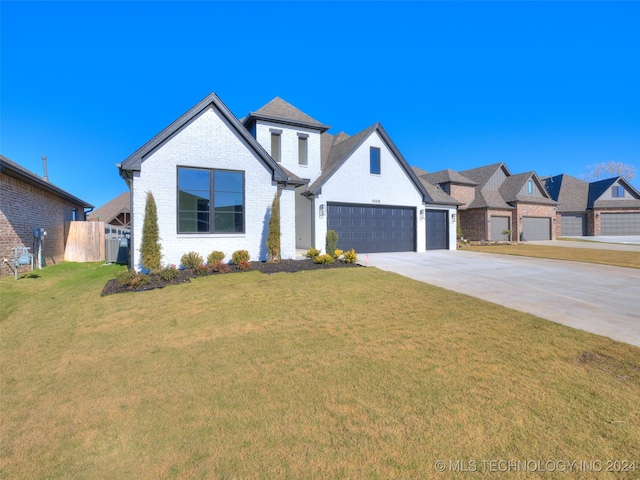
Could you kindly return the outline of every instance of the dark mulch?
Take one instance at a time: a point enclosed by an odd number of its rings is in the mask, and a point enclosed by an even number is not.
[[[305,270],[323,270],[335,268],[350,268],[360,266],[356,264],[350,264],[339,261],[328,265],[317,264],[310,259],[302,260],[283,260],[274,263],[268,262],[249,262],[252,270],[259,271],[266,274],[278,273],[282,272],[293,273]],[[107,282],[101,294],[103,296],[111,294],[135,291],[145,291],[160,288],[174,284],[187,283],[199,276],[190,270],[182,270],[177,278],[170,281],[164,280],[154,273],[149,275],[150,282],[140,287],[136,287],[128,285],[124,286],[117,284],[114,278]],[[230,264],[228,273],[242,273],[236,265]],[[205,275],[222,275],[220,273],[209,270]]]

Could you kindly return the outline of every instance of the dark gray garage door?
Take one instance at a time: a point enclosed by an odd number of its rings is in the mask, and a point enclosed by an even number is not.
[[[447,249],[448,245],[448,211],[444,210],[426,210],[426,250],[430,250]]]
[[[394,252],[405,251],[415,251],[415,208],[405,207],[397,207],[328,203],[327,207],[328,213],[328,228],[336,231],[339,237],[338,248],[344,250],[354,249],[358,253]]]
[[[511,240],[501,232],[505,230],[510,230],[510,217],[506,216],[490,216],[491,224],[491,241],[498,241]]]
[[[539,240],[551,240],[551,218],[533,217],[524,217],[522,220],[523,239],[528,241]]]
[[[610,235],[640,235],[640,213],[603,213],[600,215],[601,227],[601,235],[605,236]]]
[[[561,236],[587,236],[587,218],[586,214],[561,214]]]

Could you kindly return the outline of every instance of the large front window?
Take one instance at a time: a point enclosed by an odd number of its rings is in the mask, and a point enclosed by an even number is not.
[[[243,172],[178,167],[178,233],[244,233],[244,176]]]

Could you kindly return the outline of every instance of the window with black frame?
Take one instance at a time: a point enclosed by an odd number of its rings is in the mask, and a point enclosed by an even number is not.
[[[178,233],[244,233],[244,172],[194,168],[178,167]]]

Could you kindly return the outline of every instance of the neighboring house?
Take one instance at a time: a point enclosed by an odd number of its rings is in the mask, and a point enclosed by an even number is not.
[[[486,166],[459,172],[447,170],[422,175],[420,178],[438,187],[462,203],[458,211],[463,237],[472,240],[543,240],[555,238],[554,228],[556,202],[550,198],[541,181],[534,172],[512,175],[503,162]],[[512,231],[510,236],[503,234],[504,231]]]
[[[556,236],[611,236],[640,235],[640,193],[622,177],[616,177],[589,183],[566,174],[543,178],[549,196],[558,202],[557,209]]]
[[[105,223],[105,224],[123,228],[130,228],[131,223],[130,202],[130,192],[124,192],[104,205],[96,209],[89,214],[88,215],[87,220],[92,221],[100,221]]]
[[[297,249],[319,248],[324,251],[327,229],[336,230],[339,236],[338,248],[353,249],[360,254],[389,251],[424,251],[431,248],[455,249],[455,213],[458,202],[446,195],[434,199],[415,174],[381,125],[377,123],[353,136],[327,134],[330,126],[320,123],[278,97],[239,121],[213,92],[153,138],[118,166],[121,175],[130,187],[132,211],[132,264],[138,270],[146,192],[152,192],[156,201],[164,264],[178,263],[185,252],[196,251],[206,257],[212,250],[222,250],[229,257],[234,250],[247,249],[253,259],[266,260],[266,241],[271,204],[276,194],[280,195],[281,237],[282,258],[295,258]]]
[[[34,254],[34,229],[41,228],[48,232],[42,244],[43,256],[47,263],[55,263],[63,260],[65,251],[65,222],[85,220],[85,210],[94,207],[70,194],[37,175],[5,157],[0,155],[0,256],[11,261],[14,247],[29,247]],[[0,276],[14,274],[3,261]]]

